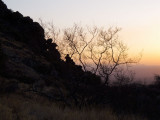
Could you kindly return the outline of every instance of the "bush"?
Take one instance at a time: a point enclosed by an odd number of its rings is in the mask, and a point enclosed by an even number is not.
[[[159,87],[160,83],[160,75],[155,75],[154,77],[155,81],[155,85],[158,85]]]

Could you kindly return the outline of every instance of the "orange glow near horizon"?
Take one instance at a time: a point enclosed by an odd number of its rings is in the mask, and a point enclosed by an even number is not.
[[[150,56],[149,54],[147,55],[142,56],[142,58],[140,62],[140,64],[151,65],[160,65],[160,55],[155,55],[151,54]]]
[[[153,23],[143,25],[139,25],[139,27],[136,26],[131,28],[132,27],[128,28],[127,27],[123,29],[122,27],[122,32],[120,34],[120,38],[122,38],[123,39],[126,44],[127,42],[128,47],[132,52],[136,54],[137,53],[143,50],[142,58],[140,62],[140,64],[153,65],[160,65],[160,25],[159,23],[154,21]]]

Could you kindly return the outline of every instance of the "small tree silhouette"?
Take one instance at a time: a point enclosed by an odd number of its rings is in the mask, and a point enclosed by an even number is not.
[[[155,79],[155,83],[156,85],[160,85],[160,75],[155,75],[154,78]]]

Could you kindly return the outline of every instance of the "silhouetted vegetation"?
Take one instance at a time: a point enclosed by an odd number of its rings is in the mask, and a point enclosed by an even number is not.
[[[26,119],[28,120],[33,119],[37,120],[46,119],[76,119],[77,116],[80,119],[106,119],[117,120],[121,119],[126,120],[136,120],[140,119],[139,116],[153,120],[158,120],[160,117],[160,88],[159,75],[155,76],[156,82],[151,85],[144,85],[133,82],[134,78],[134,73],[129,71],[125,72],[120,65],[127,65],[133,63],[137,63],[139,59],[129,59],[126,46],[117,40],[117,33],[120,29],[108,29],[107,31],[102,29],[100,31],[96,28],[89,30],[92,36],[89,41],[86,41],[85,34],[82,29],[75,25],[72,29],[66,29],[62,38],[68,42],[65,42],[67,48],[64,52],[59,44],[55,43],[57,39],[59,30],[57,32],[53,31],[47,35],[45,40],[44,29],[39,24],[35,22],[29,17],[23,17],[23,15],[18,12],[14,12],[7,9],[6,5],[0,0],[0,94],[0,118],[9,120]],[[95,67],[92,69],[88,69],[83,57],[85,49],[90,54],[89,59],[94,63]],[[100,40],[93,44],[90,44],[93,39]],[[115,82],[109,83],[112,77],[116,78]],[[77,57],[80,64],[76,65],[75,57]],[[100,47],[101,48],[97,55],[95,51]],[[51,40],[50,36],[51,34],[55,36]],[[70,113],[68,118],[67,114],[68,110]],[[116,49],[117,54],[113,51]],[[130,118],[126,118],[128,114]],[[92,117],[96,114],[94,118]]]
[[[81,65],[84,71],[89,71],[95,74],[100,76],[103,80],[105,85],[109,85],[110,81],[111,83],[114,76],[116,80],[120,80],[122,76],[123,75],[119,75],[123,72],[120,71],[126,72],[121,68],[127,68],[128,70],[127,66],[133,64],[138,63],[141,58],[141,53],[140,56],[132,57],[128,54],[128,49],[126,45],[121,41],[119,40],[118,35],[118,34],[120,30],[119,28],[113,28],[105,29],[107,28],[89,27],[82,27],[76,24],[72,27],[71,28],[67,28],[63,31],[62,32],[53,25],[53,23],[44,23],[40,18],[40,23],[44,29],[46,38],[53,38],[53,41],[58,45],[57,47],[60,52],[62,60],[63,59],[65,59],[67,54],[67,58],[71,58],[77,64]]]

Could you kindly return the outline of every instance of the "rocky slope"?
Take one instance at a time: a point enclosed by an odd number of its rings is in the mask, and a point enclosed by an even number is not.
[[[28,91],[36,92],[49,98],[51,98],[65,102],[66,104],[70,104],[67,101],[73,100],[75,104],[78,104],[80,98],[80,101],[84,101],[86,96],[87,96],[91,93],[95,86],[97,87],[101,85],[101,81],[99,77],[95,75],[90,72],[83,72],[82,67],[74,64],[73,60],[67,56],[66,58],[66,62],[60,59],[60,54],[56,48],[57,45],[54,42],[53,44],[51,39],[46,40],[44,36],[44,31],[42,27],[38,23],[33,21],[30,17],[25,17],[18,12],[14,12],[8,9],[6,5],[0,0],[0,57],[1,55],[0,62],[0,86],[1,92]],[[83,91],[89,91],[87,92]]]
[[[44,73],[48,71],[52,68],[49,67],[51,66],[49,62],[45,60],[45,59],[42,55],[42,51],[46,40],[44,38],[44,31],[40,25],[32,20],[32,19],[28,17],[24,17],[18,12],[12,12],[11,10],[7,9],[6,5],[1,1],[0,2],[0,33],[1,53],[6,58],[3,62],[3,67],[1,71],[1,76],[5,77],[9,79],[15,79],[19,81],[19,82],[30,83],[34,83],[40,81],[44,81],[45,77]]]

